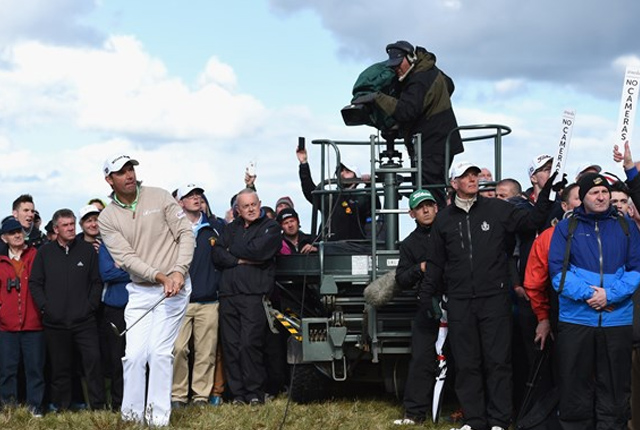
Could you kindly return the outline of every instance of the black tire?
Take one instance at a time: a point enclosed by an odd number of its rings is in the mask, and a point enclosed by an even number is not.
[[[328,377],[324,374],[312,364],[297,364],[291,367],[291,371],[293,375],[290,389],[291,391],[291,399],[297,403],[306,404],[321,401],[326,399],[328,395],[328,390],[330,381]]]
[[[392,356],[390,357],[384,357],[382,361],[382,367],[385,391],[401,401],[403,400],[408,371],[409,362],[410,356]]]

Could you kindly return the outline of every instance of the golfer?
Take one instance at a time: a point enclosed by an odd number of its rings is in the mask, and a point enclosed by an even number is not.
[[[141,186],[137,179],[134,167],[140,163],[127,155],[117,154],[105,160],[103,171],[106,181],[113,188],[112,201],[100,214],[99,225],[104,243],[118,265],[130,274],[132,282],[127,285],[129,300],[125,310],[125,323],[131,329],[127,332],[125,356],[123,360],[123,374],[124,384],[121,414],[123,419],[154,426],[165,426],[169,424],[171,408],[171,390],[173,375],[173,348],[189,299],[191,287],[188,271],[193,255],[195,243],[191,226],[180,207],[168,192],[159,188]],[[168,297],[149,314],[142,317],[164,294]],[[146,369],[149,365],[148,390],[146,386]]]

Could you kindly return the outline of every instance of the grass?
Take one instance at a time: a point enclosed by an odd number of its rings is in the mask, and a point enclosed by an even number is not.
[[[330,430],[409,429],[417,427],[409,426],[392,426],[393,420],[402,417],[402,409],[399,403],[391,399],[376,399],[354,400],[342,398],[311,405],[302,405],[290,403],[285,423],[281,426],[287,404],[287,398],[281,397],[260,407],[240,406],[225,404],[217,407],[209,406],[203,408],[191,407],[173,412],[170,424],[167,429],[189,430],[194,429],[264,430],[270,429],[311,430],[315,429]],[[145,428],[134,423],[121,421],[119,414],[105,411],[95,412],[68,412],[46,415],[42,418],[33,418],[25,408],[8,408],[0,411],[0,429],[9,430],[129,430]],[[426,422],[420,429],[449,430],[452,426],[449,422],[436,426]]]

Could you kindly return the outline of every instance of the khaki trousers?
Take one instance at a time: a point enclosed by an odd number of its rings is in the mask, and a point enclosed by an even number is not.
[[[225,382],[221,342],[218,342],[216,353],[216,361],[214,375],[214,383],[212,392],[212,396],[216,396],[221,397],[224,393],[226,380]]]
[[[189,388],[191,388],[193,401],[208,401],[213,387],[216,358],[216,350],[218,342],[218,302],[214,303],[189,303],[182,325],[174,346],[174,372],[172,390],[172,401],[187,402],[189,395]],[[188,361],[190,341],[193,336],[193,365],[191,377],[191,387],[189,387],[189,365]]]

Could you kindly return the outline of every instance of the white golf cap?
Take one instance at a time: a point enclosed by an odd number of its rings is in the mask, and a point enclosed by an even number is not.
[[[87,216],[94,213],[99,215],[100,211],[96,206],[92,205],[87,205],[82,207],[79,211],[78,216],[79,214],[79,220],[81,221]]]
[[[190,193],[196,190],[200,190],[200,193],[204,193],[204,189],[192,183],[189,183],[178,188],[177,195],[178,200],[181,200]]]
[[[106,159],[103,166],[103,172],[105,177],[109,176],[112,173],[120,171],[126,163],[130,163],[135,166],[140,164],[139,162],[127,155],[120,153],[111,156]]]
[[[528,168],[528,172],[529,176],[532,176],[537,170],[541,168],[546,164],[554,158],[549,155],[545,154],[540,154],[532,159],[530,163]]]
[[[576,181],[579,179],[582,174],[589,170],[594,172],[595,173],[599,173],[603,170],[602,169],[600,165],[587,163],[582,165],[576,170]]]
[[[464,175],[466,171],[473,168],[479,173],[482,170],[478,166],[470,162],[466,161],[462,161],[456,163],[451,166],[450,171],[450,179],[455,179],[459,177]]]

